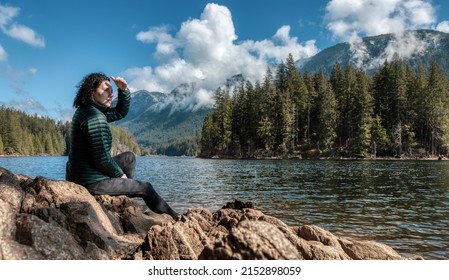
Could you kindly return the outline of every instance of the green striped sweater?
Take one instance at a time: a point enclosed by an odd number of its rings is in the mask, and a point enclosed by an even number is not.
[[[110,108],[91,102],[86,106],[79,107],[76,111],[73,117],[71,127],[71,140],[69,156],[66,168],[66,180],[85,186],[105,179],[121,177],[124,173],[112,158],[110,154],[110,150],[112,145],[112,134],[108,123],[124,118],[127,115],[130,103],[130,92],[118,89],[118,101],[116,107]]]

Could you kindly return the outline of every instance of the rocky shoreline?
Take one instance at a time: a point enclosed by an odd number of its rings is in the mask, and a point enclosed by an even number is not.
[[[340,237],[314,225],[289,226],[277,218],[267,215],[256,209],[252,203],[235,201],[214,212],[203,208],[191,208],[178,219],[174,220],[167,215],[145,213],[137,202],[124,196],[91,196],[84,187],[70,182],[51,180],[41,177],[31,178],[25,175],[17,175],[0,167],[0,260],[58,260],[62,259],[87,260],[129,259],[134,260],[177,260],[216,259],[253,260],[257,259],[332,260],[372,259],[386,260],[423,259],[419,256],[406,258],[387,245],[371,241],[363,241]]]

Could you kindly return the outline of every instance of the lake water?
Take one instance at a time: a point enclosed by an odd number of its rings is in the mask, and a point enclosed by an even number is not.
[[[402,254],[408,256],[418,254],[427,259],[449,259],[449,161],[387,161],[273,160],[221,160],[175,157],[139,157],[136,169],[136,179],[150,181],[158,192],[179,212],[183,213],[190,207],[205,207],[216,211],[228,202],[237,199],[254,202],[257,209],[281,219],[289,225],[314,224],[338,234],[355,238],[370,239],[387,244]],[[22,173],[33,177],[42,176],[52,179],[64,179],[66,157],[0,157],[0,166],[17,174]]]

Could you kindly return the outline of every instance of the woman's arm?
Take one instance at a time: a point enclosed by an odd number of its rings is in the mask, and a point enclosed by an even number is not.
[[[109,122],[113,122],[119,120],[123,118],[128,114],[130,103],[131,95],[130,97],[130,92],[128,88],[128,85],[125,79],[121,77],[115,77],[111,76],[112,81],[114,82],[118,89],[118,100],[117,105],[113,108],[106,114],[107,120]]]

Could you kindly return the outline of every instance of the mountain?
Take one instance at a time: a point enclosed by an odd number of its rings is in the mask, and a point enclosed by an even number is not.
[[[182,155],[196,155],[200,152],[198,143],[202,128],[203,122],[206,116],[212,108],[211,104],[204,104],[198,101],[198,92],[202,90],[195,82],[190,83],[183,83],[179,85],[169,93],[155,92],[149,92],[145,90],[135,91],[132,95],[129,113],[125,118],[115,123],[117,125],[126,129],[134,135],[143,153],[159,154],[179,156]],[[228,88],[231,93],[233,88],[244,81],[244,77],[240,73],[226,80],[223,86]]]
[[[449,34],[432,30],[418,30],[416,31],[409,31],[399,34],[387,34],[368,37],[352,42],[341,43],[325,49],[314,56],[309,58],[297,61],[296,65],[303,74],[306,70],[312,73],[316,72],[322,67],[326,74],[330,74],[335,63],[338,61],[343,67],[348,64],[356,68],[364,68],[368,74],[372,74],[376,71],[377,67],[383,64],[385,60],[391,61],[395,52],[407,63],[413,67],[421,65],[427,68],[432,61],[436,61],[449,77]]]
[[[126,118],[127,119],[131,120],[137,117],[143,113],[147,110],[153,109],[157,107],[159,103],[163,101],[165,97],[165,94],[160,92],[149,92],[145,90],[140,90],[135,92],[131,96],[131,100],[130,109]]]
[[[176,103],[168,103],[167,99],[173,98],[173,96],[158,92],[150,92],[142,90],[132,94],[130,110],[127,116],[123,119],[117,122],[116,125],[125,128],[133,134],[142,150],[143,153],[177,155],[194,155],[197,143],[195,138],[201,130],[204,119],[210,109],[199,109],[195,111],[189,110],[180,110],[176,108]]]
[[[126,118],[116,123],[116,124],[129,130],[135,137],[141,149],[145,152],[172,155],[195,155],[198,151],[198,136],[200,135],[204,118],[212,108],[210,103],[206,106],[198,102],[197,92],[202,88],[194,82],[189,83],[182,83],[169,93],[138,91],[132,94],[130,111]],[[436,61],[449,78],[449,34],[431,30],[419,30],[417,31],[408,31],[401,34],[387,34],[369,37],[351,42],[337,44],[324,50],[312,57],[296,62],[297,67],[303,74],[306,70],[313,73],[322,67],[326,74],[330,74],[334,65],[337,61],[344,67],[347,63],[356,68],[364,68],[368,74],[373,74],[379,66],[383,64],[385,60],[391,60],[396,53],[414,68],[421,64],[426,68],[432,61]],[[244,76],[236,75],[227,80],[223,85],[229,89],[231,93],[234,87],[244,81]]]

